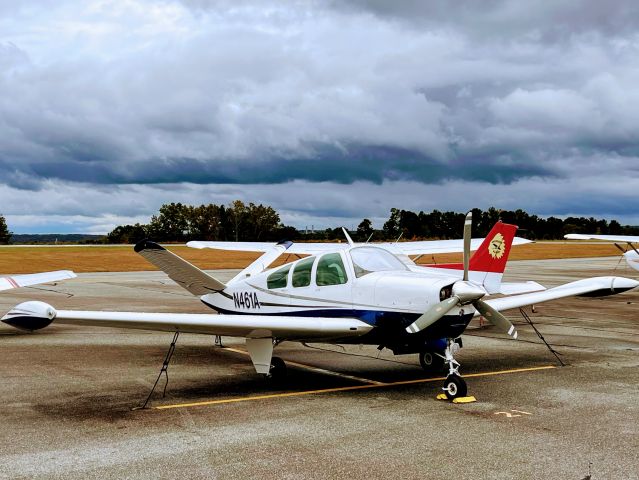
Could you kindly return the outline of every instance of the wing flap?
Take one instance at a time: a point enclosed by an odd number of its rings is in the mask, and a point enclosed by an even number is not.
[[[350,318],[297,317],[286,316],[254,315],[190,314],[125,312],[57,310],[44,302],[30,301],[16,306],[2,318],[3,322],[24,330],[34,330],[52,323],[91,326],[149,330],[219,335],[254,338],[273,337],[280,339],[326,339],[353,336],[360,336],[370,331],[373,327],[359,320]]]

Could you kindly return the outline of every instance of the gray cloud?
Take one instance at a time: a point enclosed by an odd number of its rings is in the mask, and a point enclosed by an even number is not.
[[[359,193],[362,187],[335,187],[366,182],[378,198],[385,215],[393,203],[392,185],[421,185],[418,190],[439,192],[433,208],[445,208],[454,202],[440,188],[461,184],[492,192],[526,189],[527,205],[549,185],[571,185],[576,202],[565,196],[552,206],[539,203],[537,213],[629,215],[623,206],[612,207],[621,196],[616,191],[591,190],[593,180],[605,185],[622,179],[637,181],[639,98],[637,71],[639,14],[634,2],[517,2],[513,1],[459,2],[452,12],[448,2],[233,2],[136,0],[128,2],[22,2],[0,6],[0,180],[13,191],[50,192],[52,182],[78,195],[78,199],[58,202],[59,215],[140,217],[158,207],[143,201],[122,210],[102,212],[94,206],[79,209],[79,192],[89,188],[133,198],[138,187],[173,201],[163,185],[185,183],[200,193],[212,185],[250,200],[250,192],[276,191],[289,198],[297,184]],[[313,206],[325,218],[359,217],[335,204],[332,213],[321,206],[334,204],[320,198]],[[311,209],[288,210],[289,219],[309,218]],[[7,215],[24,215],[3,207]]]

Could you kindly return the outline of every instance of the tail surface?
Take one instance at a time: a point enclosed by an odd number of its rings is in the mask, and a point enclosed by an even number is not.
[[[515,234],[518,227],[514,225],[508,224],[498,221],[493,227],[484,240],[471,257],[469,263],[469,279],[473,281],[484,285],[489,293],[500,293],[501,281],[506,266]],[[431,268],[451,269],[463,271],[464,268],[463,263],[449,263],[447,264],[427,265]]]
[[[518,227],[514,225],[502,223],[500,220],[493,227],[480,246],[471,257],[469,266],[470,270],[477,271],[503,274],[505,270],[515,233]]]
[[[134,250],[151,263],[163,271],[174,281],[179,285],[194,295],[199,296],[215,292],[224,290],[226,285],[175,254],[167,250],[158,244],[149,240],[143,240],[134,246]]]

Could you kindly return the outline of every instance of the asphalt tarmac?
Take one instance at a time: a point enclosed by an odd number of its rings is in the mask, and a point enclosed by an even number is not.
[[[215,347],[213,337],[181,334],[171,363],[166,396],[162,398],[163,379],[147,410],[131,410],[143,403],[156,379],[171,340],[172,334],[56,325],[32,334],[19,332],[3,324],[0,329],[0,478],[233,478],[502,479],[523,478],[586,479],[639,479],[639,291],[606,298],[577,298],[538,305],[530,318],[568,366],[562,367],[516,310],[507,315],[518,327],[521,340],[513,341],[491,329],[474,326],[463,337],[464,347],[457,356],[476,403],[457,405],[435,399],[442,385],[420,369],[416,355],[398,356],[370,347],[341,348],[333,345],[282,343],[275,352],[290,364],[288,380],[275,385],[255,374],[241,339],[222,338],[226,348]],[[58,308],[177,312],[211,312],[197,300],[159,272],[82,274],[72,281],[0,293],[0,311],[4,312],[21,301],[36,299],[48,302]],[[534,280],[549,286],[594,275],[638,276],[615,258],[509,262],[508,280]],[[227,280],[234,271],[218,271],[214,275]]]

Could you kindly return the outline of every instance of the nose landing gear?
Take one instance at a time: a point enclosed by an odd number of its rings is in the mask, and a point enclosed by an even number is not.
[[[459,350],[462,342],[455,339],[447,339],[446,349],[444,351],[444,361],[448,366],[449,370],[448,375],[444,382],[444,385],[442,389],[449,400],[467,396],[467,386],[465,382],[458,372],[460,365],[454,358],[454,353]]]

